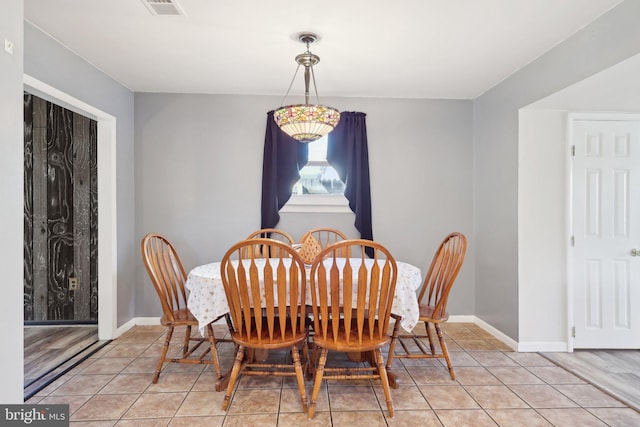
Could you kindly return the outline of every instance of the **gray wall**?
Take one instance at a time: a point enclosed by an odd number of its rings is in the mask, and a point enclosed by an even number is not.
[[[220,259],[228,247],[260,227],[261,176],[266,112],[279,105],[282,97],[166,94],[136,93],[135,99],[136,183],[136,240],[151,231],[163,232],[175,243],[187,268]],[[454,230],[463,231],[472,241],[473,195],[472,164],[472,105],[470,101],[347,98],[327,98],[322,101],[341,110],[366,112],[367,120],[373,210],[372,214],[374,238],[387,246],[398,259],[420,266],[425,274],[434,251],[444,236]],[[350,237],[357,237],[353,222],[353,214],[317,214],[283,213],[279,226],[299,238],[303,231],[316,226],[325,225],[343,229]],[[470,314],[474,312],[473,251],[471,249],[459,280],[452,294],[449,307],[452,314]],[[137,278],[142,285],[136,298],[136,316],[157,316],[160,312],[151,286],[140,261]]]
[[[0,388],[0,401],[4,404],[13,404],[22,403],[23,389],[23,332],[22,325],[23,315],[21,302],[23,293],[23,159],[23,112],[22,105],[23,55],[24,50],[23,37],[23,0],[7,0],[2,2],[2,11],[0,15],[0,38],[2,45],[0,52],[0,140],[2,147],[2,154],[0,158],[0,222],[2,229],[2,244],[0,244],[0,271],[2,271],[2,298],[0,298],[0,323],[2,327],[0,338],[3,346],[0,373],[2,384]],[[4,52],[4,37],[14,43],[14,54],[10,55]]]
[[[133,93],[64,47],[32,25],[25,22],[24,29],[25,46],[24,73],[113,116],[116,117],[116,147],[117,235],[117,322],[119,326],[134,317],[134,288],[135,284],[134,273],[135,261],[140,258],[138,243],[135,239],[134,222],[134,195],[133,176],[134,160],[133,128],[134,112],[133,107],[134,97]]]
[[[640,14],[640,0],[627,0],[576,34],[474,101],[474,177],[475,237],[476,267],[475,271],[476,291],[476,315],[515,340],[519,339],[518,324],[518,194],[518,110],[523,107],[640,52],[640,28],[637,24],[637,18]]]

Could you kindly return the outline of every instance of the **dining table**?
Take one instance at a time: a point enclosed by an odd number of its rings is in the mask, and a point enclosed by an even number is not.
[[[200,333],[204,335],[206,325],[230,311],[225,292],[220,269],[220,262],[212,262],[194,268],[189,272],[185,286],[189,292],[187,303],[188,308],[198,321]],[[419,305],[416,292],[422,284],[422,277],[421,270],[417,267],[408,263],[396,261],[397,269],[397,277],[392,306],[392,315],[395,321],[399,321],[402,328],[410,333],[417,324],[419,319]],[[351,258],[349,261],[353,267],[353,272],[357,271],[363,261],[359,258]],[[307,303],[311,305],[311,295],[309,283],[307,286]],[[370,268],[375,260],[365,259],[365,267]],[[306,271],[308,281],[311,267],[307,266]],[[395,378],[390,378],[390,382],[394,385],[396,384]],[[257,263],[266,261],[263,259],[258,259]],[[331,259],[326,259],[324,263],[330,263]],[[356,360],[352,354],[351,360]]]

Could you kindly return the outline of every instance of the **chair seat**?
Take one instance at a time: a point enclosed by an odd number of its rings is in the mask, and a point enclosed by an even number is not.
[[[193,315],[188,308],[182,308],[174,311],[172,313],[175,320],[173,321],[170,320],[166,314],[161,319],[161,324],[164,326],[197,325],[198,325],[198,321]]]
[[[362,343],[359,343],[358,339],[356,322],[352,321],[351,333],[348,342],[345,331],[344,320],[340,319],[337,339],[333,340],[335,336],[330,326],[325,337],[320,334],[316,334],[313,340],[314,344],[327,349],[342,352],[357,352],[374,350],[382,347],[390,342],[390,337],[386,334],[380,335],[377,325],[374,329],[372,336],[370,336],[370,331],[365,319],[364,332],[362,335]]]
[[[287,347],[304,342],[307,339],[306,334],[299,331],[294,335],[291,322],[287,321],[283,337],[279,324],[274,324],[273,339],[270,338],[267,326],[267,318],[263,316],[262,323],[262,329],[259,336],[255,326],[255,322],[252,323],[251,337],[243,329],[242,333],[237,331],[232,333],[233,340],[238,344],[251,348],[275,349]]]
[[[442,316],[434,316],[435,307],[430,305],[426,305],[420,304],[419,307],[419,317],[421,321],[438,322],[444,322],[448,320],[449,316],[448,312],[445,311]]]

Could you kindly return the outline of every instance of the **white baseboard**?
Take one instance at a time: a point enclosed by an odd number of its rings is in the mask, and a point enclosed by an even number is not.
[[[136,322],[135,324],[137,325],[154,326],[160,325],[160,317],[138,317],[140,318],[135,318]]]
[[[489,333],[515,351],[522,352],[565,352],[569,351],[567,342],[517,342],[489,324],[474,315],[451,315],[448,321],[452,323],[473,323]],[[121,326],[117,328],[115,339],[136,325],[160,325],[160,317],[137,317],[130,320]],[[224,323],[224,318],[218,322]]]
[[[522,352],[567,352],[569,351],[567,342],[519,342],[518,345],[517,351]]]
[[[450,321],[472,322],[491,334],[515,351],[520,352],[568,352],[568,344],[565,342],[517,342],[481,319],[474,316],[451,316]],[[458,320],[459,318],[463,320]]]
[[[471,323],[475,324],[492,335],[499,340],[515,351],[518,351],[518,343],[500,331],[484,321],[473,315],[450,315],[447,323]]]
[[[489,333],[515,351],[519,351],[519,346],[517,342],[489,324],[479,318],[475,316],[468,316],[474,318],[473,322],[481,328]]]
[[[160,325],[160,317],[136,317],[138,318],[133,318],[124,324],[117,328],[114,338],[116,338],[120,336],[133,327],[137,325]]]
[[[471,315],[451,315],[449,318],[448,322],[453,323],[472,323],[476,324],[478,319],[475,316]]]

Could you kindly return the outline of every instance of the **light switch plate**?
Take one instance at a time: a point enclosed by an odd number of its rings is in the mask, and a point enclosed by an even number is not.
[[[4,42],[4,46],[5,52],[6,52],[12,55],[13,53],[13,49],[14,47],[13,42],[5,38]]]

